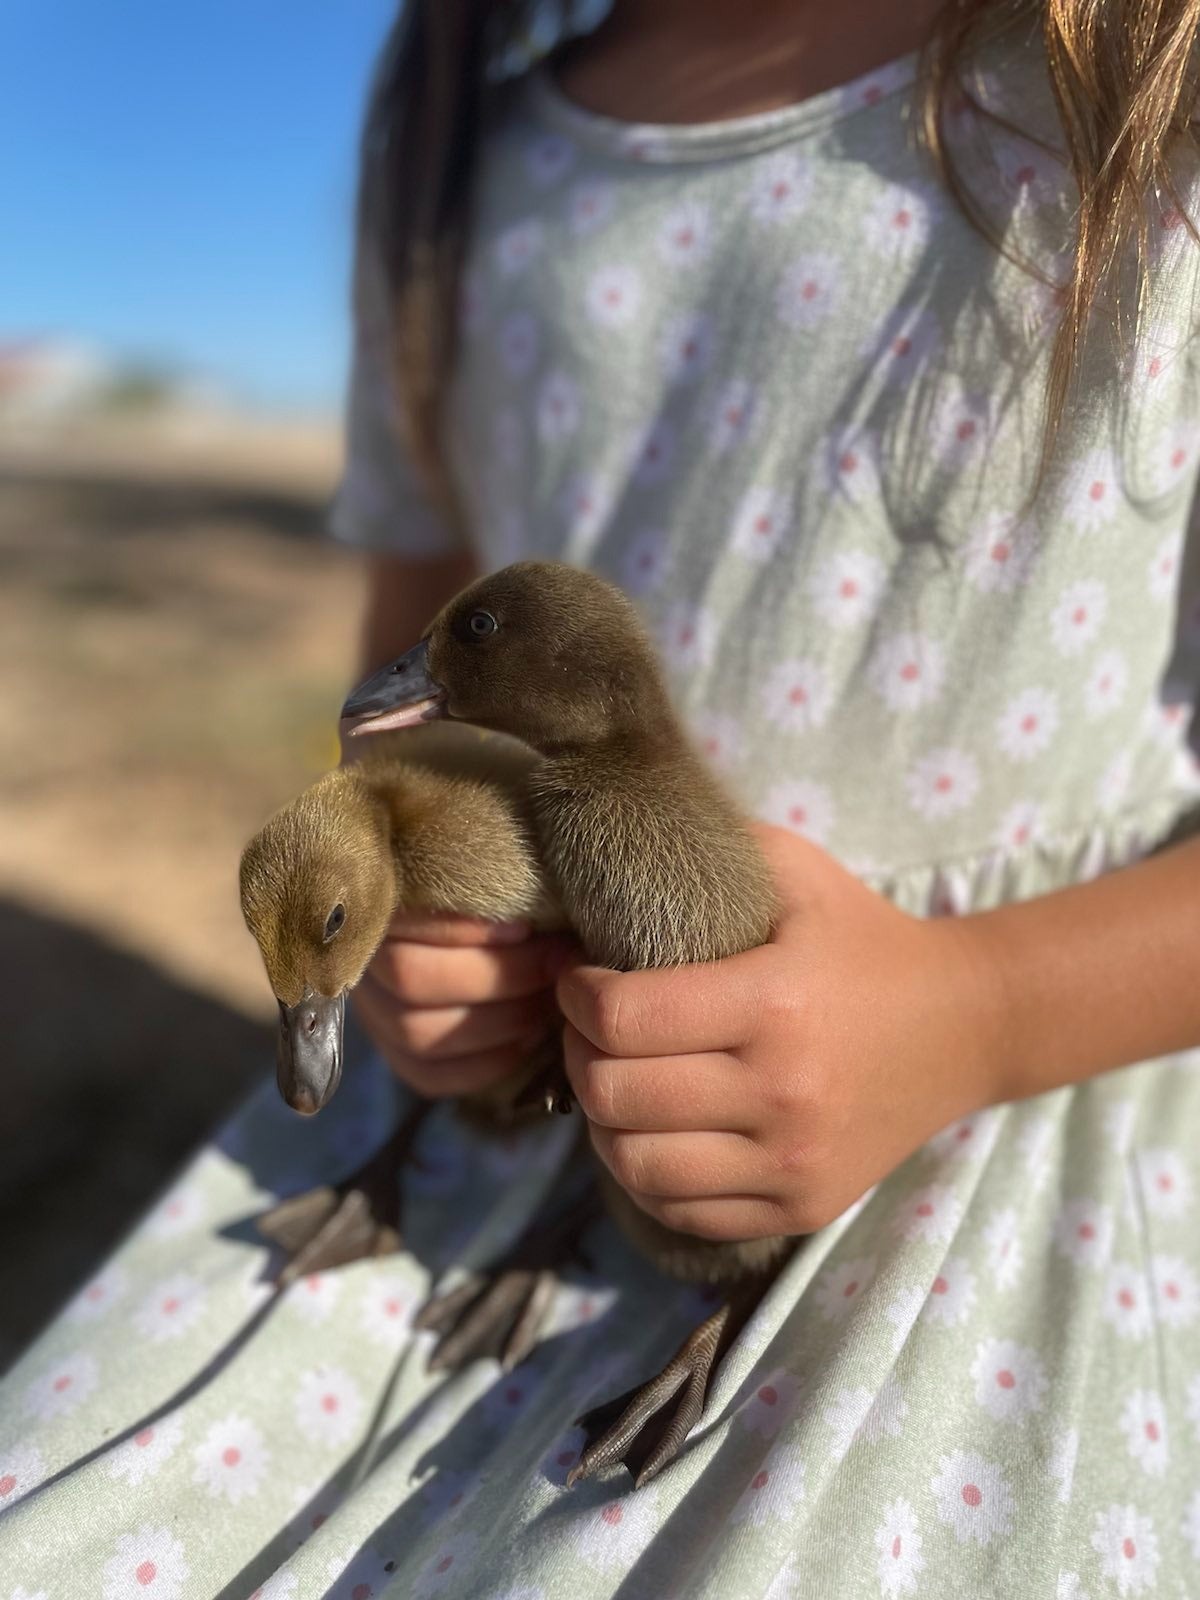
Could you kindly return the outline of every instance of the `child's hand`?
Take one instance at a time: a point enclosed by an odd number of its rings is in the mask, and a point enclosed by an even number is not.
[[[671,1228],[714,1239],[803,1234],[827,1224],[941,1127],[996,1098],[989,1039],[993,982],[960,923],[913,919],[859,883],[822,850],[779,829],[761,829],[761,841],[774,870],[782,908],[775,937],[769,945],[720,962],[673,970],[622,974],[585,965],[565,973],[557,986],[566,1026],[566,1067],[600,1157],[643,1209]]]
[[[525,925],[492,923],[449,917],[395,917],[386,940],[353,993],[353,1004],[369,1036],[398,1077],[420,1094],[430,1098],[470,1094],[512,1076],[523,1064],[555,1014],[554,979],[574,947],[563,937],[531,934]]]

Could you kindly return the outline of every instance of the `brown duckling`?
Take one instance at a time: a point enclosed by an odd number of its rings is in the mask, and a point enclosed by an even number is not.
[[[630,601],[593,574],[552,563],[523,562],[473,583],[437,616],[420,644],[359,687],[342,710],[363,732],[446,716],[519,737],[545,758],[530,779],[531,807],[542,853],[566,914],[591,960],[622,970],[710,961],[765,943],[771,932],[775,903],[765,863],[741,816],[689,744],[671,704],[655,654]],[[618,1459],[640,1463],[639,1484],[672,1459],[700,1413],[711,1372],[775,1273],[791,1242],[782,1238],[736,1242],[708,1241],[668,1230],[644,1213],[603,1173],[606,1204],[627,1233],[661,1268],[682,1279],[736,1286],[716,1313],[697,1328],[658,1379],[594,1417],[592,1435],[572,1481]],[[660,1415],[678,1395],[674,1414]]]
[[[329,772],[271,818],[244,850],[240,875],[242,913],[259,946],[280,1013],[276,1076],[285,1101],[305,1115],[326,1105],[341,1078],[344,1002],[380,945],[396,908],[526,921],[539,930],[563,926],[536,857],[522,790],[536,757],[515,742],[444,725],[370,747],[361,762]],[[287,1199],[259,1221],[260,1231],[291,1254],[280,1281],[368,1255],[387,1253],[400,1245],[398,1172],[429,1104],[420,1101],[380,1152],[346,1182]],[[550,1079],[559,1063],[556,1029],[544,1049],[531,1052],[529,1071],[522,1079],[469,1099],[468,1108],[495,1126],[513,1122],[534,1075]],[[504,1304],[515,1316],[525,1309],[519,1290],[511,1281]]]

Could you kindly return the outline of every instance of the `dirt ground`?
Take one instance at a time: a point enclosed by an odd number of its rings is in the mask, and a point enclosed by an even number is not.
[[[253,471],[215,457],[174,462],[153,451],[0,451],[0,1026],[6,1092],[0,1100],[0,1210],[7,1220],[0,1262],[0,1368],[9,1360],[254,1077],[270,1068],[273,1006],[235,898],[240,846],[266,815],[335,759],[334,718],[352,669],[360,587],[356,560],[323,541],[323,510],[337,461],[332,437]]]

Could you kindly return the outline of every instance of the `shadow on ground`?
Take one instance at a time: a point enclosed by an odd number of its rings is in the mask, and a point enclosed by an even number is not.
[[[216,1001],[191,991],[140,958],[120,951],[89,933],[9,899],[0,900],[0,1036],[5,1048],[3,1112],[0,1118],[0,1213],[6,1221],[0,1263],[0,1369],[8,1364],[61,1302],[132,1223],[175,1168],[270,1063],[271,1031]]]

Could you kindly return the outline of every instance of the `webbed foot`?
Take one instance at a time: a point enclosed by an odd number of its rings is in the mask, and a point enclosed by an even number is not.
[[[454,1370],[473,1360],[494,1355],[506,1372],[521,1362],[535,1347],[557,1288],[559,1269],[572,1259],[579,1259],[578,1238],[586,1226],[600,1213],[599,1196],[591,1184],[550,1223],[535,1220],[504,1257],[491,1268],[444,1293],[432,1296],[415,1318],[415,1328],[436,1331],[440,1336],[428,1362],[431,1370]]]
[[[739,1286],[692,1332],[656,1377],[583,1415],[577,1422],[586,1432],[585,1449],[567,1477],[567,1488],[619,1461],[625,1463],[639,1489],[675,1459],[702,1412],[712,1376],[772,1280],[768,1277],[755,1279]]]
[[[255,1221],[259,1234],[284,1251],[287,1258],[274,1279],[279,1289],[307,1275],[353,1262],[392,1254],[402,1247],[400,1174],[421,1124],[431,1108],[431,1102],[418,1102],[405,1116],[386,1143],[363,1166],[337,1185],[324,1185],[283,1200]]]

